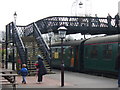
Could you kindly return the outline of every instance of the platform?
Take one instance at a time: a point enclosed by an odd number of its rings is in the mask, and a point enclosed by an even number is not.
[[[22,79],[19,75],[17,78],[17,81],[19,85],[18,84],[18,88],[117,88],[117,79],[113,79],[99,76],[95,76],[81,73],[71,72],[65,71],[65,80],[64,85],[65,83],[64,87],[61,87],[60,83],[61,83],[60,75],[61,77],[60,73],[61,74],[59,70],[55,70],[53,71],[57,74],[48,74],[44,76],[43,81],[42,83],[38,84],[37,81],[37,76],[28,76],[27,79],[27,84],[23,84],[21,83]]]
[[[117,84],[117,79],[114,79],[100,76],[96,76],[82,73],[74,72],[65,71],[64,74],[65,78],[64,83],[64,87],[61,87],[61,71],[59,70],[54,70],[52,71],[56,74],[48,74],[43,77],[43,82],[39,84],[37,82],[37,76],[27,76],[26,80],[27,82],[27,84],[23,84],[21,83],[22,79],[22,77],[20,76],[16,76],[16,81],[18,84],[16,88],[19,88],[17,89],[19,90],[19,89],[22,90],[22,88],[38,88],[36,89],[43,88],[49,88],[47,89],[54,88],[77,88],[81,90],[81,89],[86,90],[86,88],[90,88],[90,90],[96,90],[97,87],[97,90],[119,90]],[[11,65],[10,63],[8,68],[11,69]],[[7,88],[9,88],[8,86]]]

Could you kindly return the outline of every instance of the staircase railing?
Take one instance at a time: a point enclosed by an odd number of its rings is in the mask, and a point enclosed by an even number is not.
[[[42,37],[42,35],[40,31],[42,30],[42,28],[40,28],[40,25],[39,28],[37,27],[36,23],[33,23],[33,27],[34,27],[34,36],[38,44],[40,49],[42,50],[43,53],[43,52],[48,62],[50,63],[50,59],[52,58],[50,57],[49,48],[48,46]],[[40,29],[41,29],[41,30]]]
[[[13,34],[14,39],[13,37],[15,43],[18,50],[18,54],[19,53],[22,64],[26,63],[27,61],[27,55],[25,47],[21,38],[19,34],[18,33],[16,25],[12,22],[12,26]]]

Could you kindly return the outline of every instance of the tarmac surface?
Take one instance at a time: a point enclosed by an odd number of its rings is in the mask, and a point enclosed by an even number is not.
[[[28,89],[33,88],[49,88],[47,89],[52,88],[93,88],[91,89],[96,88],[102,89],[100,88],[106,88],[110,90],[113,90],[114,87],[115,89],[118,88],[117,81],[117,79],[115,79],[99,76],[90,75],[76,72],[72,72],[66,71],[64,73],[64,87],[61,87],[61,71],[59,70],[54,70],[52,71],[56,74],[47,74],[43,76],[43,82],[39,83],[37,83],[37,78],[39,77],[35,76],[27,76],[26,79],[27,83],[25,84],[20,83],[22,82],[22,78],[21,76],[17,76],[16,79],[17,84],[18,82],[17,88],[30,88]],[[11,69],[11,67],[8,68]]]
[[[16,79],[16,80],[18,83],[17,88],[117,88],[117,79],[113,79],[99,76],[95,76],[81,73],[71,72],[65,71],[64,76],[65,74],[64,87],[61,87],[61,75],[60,70],[54,70],[55,74],[48,74],[44,76],[43,77],[43,82],[39,83],[37,83],[37,76],[27,76],[26,81],[27,79],[27,84],[23,84],[21,83],[22,79],[21,76],[18,76]]]

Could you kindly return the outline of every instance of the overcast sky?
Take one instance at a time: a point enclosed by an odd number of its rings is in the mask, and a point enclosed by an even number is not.
[[[26,25],[30,23],[34,22],[40,19],[50,16],[71,16],[71,10],[73,2],[77,1],[75,0],[0,0],[0,30],[5,30],[5,25],[14,20],[13,15],[16,10],[17,14],[17,25]],[[86,0],[91,2],[90,10],[91,8],[92,15],[97,14],[101,17],[106,17],[109,12],[113,18],[118,11],[118,1],[120,1],[120,0]],[[82,0],[83,3],[85,0]],[[81,0],[77,0],[79,1]]]

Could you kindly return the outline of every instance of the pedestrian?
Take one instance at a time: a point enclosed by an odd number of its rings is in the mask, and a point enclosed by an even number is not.
[[[35,65],[36,71],[36,75],[38,75],[38,69],[39,71],[38,65],[38,61],[36,61],[34,65]]]
[[[112,18],[110,14],[108,13],[107,19],[108,25],[108,27],[111,27],[111,22]]]
[[[94,23],[96,27],[99,27],[100,26],[100,22],[98,17],[97,14],[95,14]]]
[[[118,87],[120,87],[120,53],[119,53],[116,60],[115,68],[118,72]]]
[[[115,18],[115,26],[119,27],[119,13],[117,13],[114,18]]]
[[[42,82],[43,79],[43,75],[47,74],[47,71],[45,67],[43,61],[43,57],[42,59],[41,55],[38,55],[38,83]]]
[[[28,71],[26,67],[26,64],[22,64],[22,69],[17,73],[20,74],[22,77],[22,83],[25,84],[26,84],[26,76],[28,75]]]

